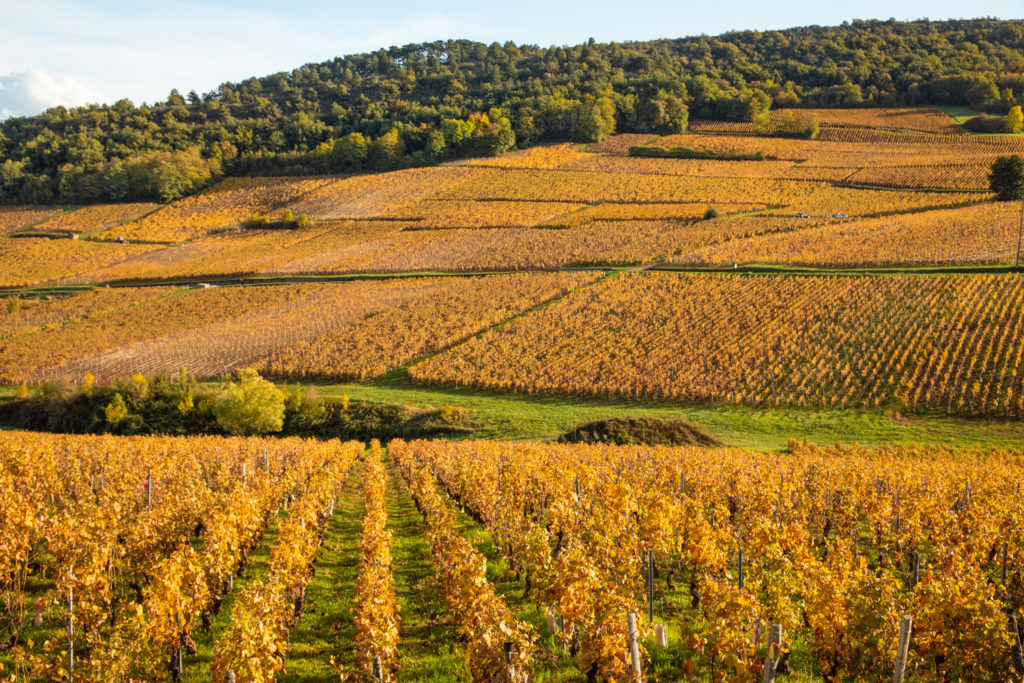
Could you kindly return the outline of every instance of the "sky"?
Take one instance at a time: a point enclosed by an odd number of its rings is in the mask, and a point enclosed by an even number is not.
[[[968,4],[943,0],[862,1],[856,4],[801,0],[783,3],[743,0],[718,3],[589,0],[572,2],[532,0],[498,3],[396,0],[381,2],[337,0],[161,0],[0,0],[0,117],[38,113],[52,105],[70,106],[128,98],[136,103],[162,101],[171,90],[206,92],[225,82],[290,70],[304,64],[395,45],[452,38],[547,45],[574,45],[592,38],[600,42],[671,38],[746,29],[763,30],[809,25],[835,25],[851,19],[939,19],[988,16],[1006,19],[1024,17],[1021,0],[979,0]]]

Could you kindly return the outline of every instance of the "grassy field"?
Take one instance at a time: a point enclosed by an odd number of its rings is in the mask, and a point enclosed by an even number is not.
[[[962,125],[969,119],[979,115],[979,112],[969,107],[963,106],[956,106],[951,105],[947,106],[939,106],[938,108],[952,118],[958,125]]]
[[[681,417],[704,426],[728,446],[773,452],[785,451],[789,439],[806,440],[815,443],[855,442],[870,445],[889,443],[931,443],[964,447],[979,445],[1000,447],[1017,446],[1024,441],[1024,422],[1008,420],[962,418],[829,409],[765,408],[731,405],[676,405],[652,401],[519,394],[421,385],[412,382],[403,368],[384,377],[363,383],[311,383],[324,398],[339,399],[345,394],[352,400],[404,405],[424,408],[453,405],[465,407],[479,427],[465,438],[526,441],[554,439],[581,423],[613,417],[644,416],[663,418]],[[17,387],[0,386],[0,397],[15,395]]]
[[[522,440],[551,440],[579,423],[618,416],[682,417],[705,426],[727,445],[767,451],[784,451],[788,439],[806,439],[818,443],[853,442],[872,444],[891,442],[926,442],[960,446],[983,445],[1007,446],[1024,442],[1024,423],[939,417],[908,417],[856,411],[789,409],[764,409],[741,406],[678,406],[653,402],[528,395],[421,386],[410,381],[404,371],[400,370],[377,380],[361,384],[320,384],[316,386],[324,397],[339,398],[346,393],[351,399],[425,407],[450,404],[467,407],[472,418],[483,424],[471,438]]]

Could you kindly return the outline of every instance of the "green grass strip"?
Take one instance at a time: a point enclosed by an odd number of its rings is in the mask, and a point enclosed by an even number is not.
[[[330,658],[341,665],[352,668],[355,660],[353,646],[355,635],[353,605],[360,552],[361,523],[365,510],[360,482],[363,464],[355,463],[336,505],[334,515],[328,520],[323,544],[316,557],[316,574],[308,584],[303,615],[291,632],[285,670],[277,679],[282,682],[306,682],[339,680]]]

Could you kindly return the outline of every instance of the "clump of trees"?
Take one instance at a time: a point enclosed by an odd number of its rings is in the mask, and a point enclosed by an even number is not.
[[[385,441],[392,438],[413,438],[470,433],[478,427],[464,408],[449,406],[431,409],[351,401],[346,396],[337,401],[320,398],[314,388],[304,389],[296,385],[286,391],[259,377],[255,370],[244,371],[219,386],[200,384],[183,369],[178,375],[147,378],[140,376],[107,382],[87,375],[76,388],[62,382],[49,382],[30,388],[23,384],[14,397],[0,398],[0,426],[67,433],[160,434],[258,434]]]
[[[1000,156],[993,162],[989,176],[990,188],[996,195],[996,199],[1000,201],[1024,200],[1024,157],[1016,155]]]
[[[1024,128],[1024,114],[1020,105],[1015,105],[1010,108],[1004,116],[984,114],[971,118],[964,123],[964,127],[973,132],[988,134],[1005,134],[1020,133]]]
[[[1024,23],[980,19],[940,22],[857,21],[834,27],[811,27],[628,43],[588,43],[565,48],[452,40],[414,44],[343,57],[281,73],[225,84],[205,94],[171,92],[163,103],[136,105],[129,101],[73,108],[56,107],[38,115],[0,121],[0,202],[79,203],[144,199],[167,201],[197,190],[220,175],[319,173],[400,168],[469,155],[487,155],[549,141],[593,142],[613,132],[670,133],[685,131],[690,117],[767,123],[771,107],[890,106],[902,104],[968,105],[1005,123],[1013,108],[1024,104]],[[795,122],[792,134],[813,134],[813,126]]]

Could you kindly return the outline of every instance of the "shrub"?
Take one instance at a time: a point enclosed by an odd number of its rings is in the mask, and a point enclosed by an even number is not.
[[[238,383],[231,382],[216,400],[213,407],[213,411],[218,423],[225,431],[238,435],[254,435],[280,431],[283,427],[286,395],[271,382],[265,380],[253,369],[240,370]]]
[[[717,218],[719,215],[718,211],[713,207],[709,206],[706,210],[703,217],[706,220]]]
[[[1005,117],[992,115],[983,114],[972,118],[963,123],[964,128],[972,132],[986,134],[997,134],[1014,132],[1007,128],[1007,121]]]
[[[266,227],[268,224],[268,219],[264,216],[258,213],[254,213],[251,217],[243,222],[243,227],[251,229]]]
[[[625,417],[627,418],[612,418],[579,425],[558,439],[559,443],[608,443],[618,445],[644,444],[651,445],[692,445],[708,447],[721,446],[721,442],[703,427],[681,418],[668,420],[653,418]]]
[[[125,401],[120,393],[115,393],[112,400],[108,404],[103,412],[106,420],[110,425],[115,426],[124,420],[128,415],[128,410]]]

